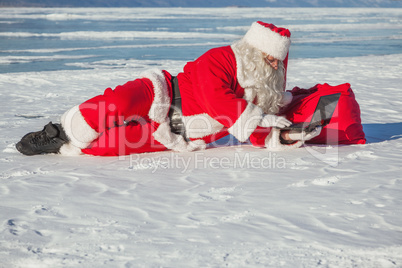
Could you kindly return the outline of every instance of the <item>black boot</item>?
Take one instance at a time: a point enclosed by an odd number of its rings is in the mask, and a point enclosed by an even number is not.
[[[69,141],[69,140],[60,124],[52,124],[52,122],[49,122],[42,131],[28,133],[15,145],[18,151],[25,155],[33,155],[51,153],[59,153],[61,146]]]

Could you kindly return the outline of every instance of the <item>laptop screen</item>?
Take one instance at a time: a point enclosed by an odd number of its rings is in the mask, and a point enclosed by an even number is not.
[[[321,96],[320,98],[315,111],[311,120],[311,124],[318,123],[322,123],[326,120],[331,119],[336,107],[341,94],[342,93],[336,93],[331,95]]]

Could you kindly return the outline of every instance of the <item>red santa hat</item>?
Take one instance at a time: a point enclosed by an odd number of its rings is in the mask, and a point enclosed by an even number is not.
[[[291,41],[290,40],[291,33],[288,29],[276,27],[274,24],[270,24],[259,21],[253,23],[248,31],[243,38],[247,43],[263,52],[276,58],[282,61],[285,59],[288,53]]]

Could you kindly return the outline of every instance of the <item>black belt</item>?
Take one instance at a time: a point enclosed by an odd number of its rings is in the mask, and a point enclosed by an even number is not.
[[[178,80],[176,76],[173,76],[171,80],[172,84],[172,101],[170,109],[168,114],[170,121],[170,127],[172,132],[176,134],[178,134],[182,136],[186,139],[185,131],[185,127],[182,118],[182,103],[181,96],[178,83]]]

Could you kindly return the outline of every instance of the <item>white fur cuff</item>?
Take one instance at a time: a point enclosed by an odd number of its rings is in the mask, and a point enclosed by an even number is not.
[[[263,113],[262,109],[250,102],[249,102],[246,108],[237,120],[228,130],[228,132],[238,139],[241,143],[247,141],[247,140],[257,127],[262,118]]]
[[[288,144],[282,144],[280,141],[280,136],[279,138],[280,132],[280,130],[275,128],[272,128],[271,132],[267,137],[265,141],[265,147],[271,151],[283,151],[301,147],[303,144],[303,142],[301,141],[297,141],[296,143],[287,145]]]
[[[79,148],[70,143],[63,144],[59,151],[60,154],[64,156],[74,156],[81,155],[83,154],[81,150],[81,148]]]
[[[71,144],[78,148],[83,149],[87,147],[92,141],[98,138],[99,134],[95,130],[91,128],[85,120],[80,111],[78,105],[72,108],[63,114],[61,118],[61,123],[64,130],[69,139]]]
[[[183,137],[183,136],[172,133],[170,128],[169,121],[168,121],[159,125],[157,129],[153,134],[154,138],[159,142],[169,149],[180,152],[187,152],[197,150],[202,150],[206,148],[206,144],[203,140],[199,140],[187,142]]]
[[[190,116],[183,116],[182,118],[186,129],[186,133],[187,137],[197,139],[205,137],[209,135],[214,134],[222,130],[224,127],[223,125],[209,115],[205,113],[201,114],[198,114]]]

